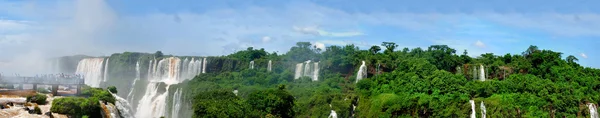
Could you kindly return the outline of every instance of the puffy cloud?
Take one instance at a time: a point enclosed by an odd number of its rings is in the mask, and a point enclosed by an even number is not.
[[[312,26],[304,27],[293,26],[293,30],[304,34],[308,34],[321,36],[338,37],[351,37],[356,36],[365,35],[364,33],[356,31],[338,32],[333,32],[327,31],[320,29],[316,26]]]
[[[584,53],[580,53],[580,56],[584,58],[588,58],[588,56]]]
[[[320,42],[315,42],[314,44],[316,48],[318,48],[322,50],[325,50],[326,48],[325,44]]]
[[[477,40],[477,43],[476,41],[474,45],[480,48],[485,48],[486,46],[484,43],[479,40]]]
[[[263,36],[265,37],[262,37],[262,41],[263,43],[267,43],[267,42],[271,41],[271,37],[267,36]]]

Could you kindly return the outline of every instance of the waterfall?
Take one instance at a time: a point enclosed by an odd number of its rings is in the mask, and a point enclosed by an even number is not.
[[[272,61],[270,60],[268,61],[268,65],[267,69],[269,72],[272,71]]]
[[[474,100],[469,100],[469,101],[471,105],[471,113],[470,117],[472,118],[476,118],[476,115],[475,104]]]
[[[105,106],[108,111],[110,115],[110,118],[121,118],[119,114],[118,114],[119,112],[115,105],[111,104],[113,103],[109,103],[106,105]]]
[[[129,102],[126,100],[113,93],[111,93],[114,98],[115,96],[116,101],[115,104],[116,108],[120,111],[120,116],[123,116],[125,118],[129,118],[134,117],[131,114],[132,111],[131,110],[132,108]]]
[[[133,102],[134,96],[134,94],[133,94],[135,90],[134,87],[135,89],[135,83],[136,85],[137,81],[139,81],[141,77],[139,61],[137,62],[136,63],[136,69],[135,67],[136,73],[136,77],[131,85],[131,88],[127,96],[127,100],[130,102]]]
[[[237,96],[239,91],[236,89],[237,90],[233,90],[233,93]]]
[[[108,69],[109,65],[108,67],[109,63],[109,60],[110,58],[111,57],[107,58],[105,63],[104,70],[103,78],[103,82],[106,82],[108,79],[108,73],[109,67]]]
[[[78,64],[76,71],[77,74],[82,74],[85,80],[85,84],[86,84],[92,87],[99,87],[101,82],[102,82],[103,78],[102,78],[104,58],[85,58],[87,59],[82,59]]]
[[[135,117],[140,118],[153,118],[160,117],[165,115],[166,99],[168,92],[168,86],[167,88],[167,92],[159,93],[159,83],[153,82],[152,82],[148,84],[146,89],[147,89],[144,95],[140,101],[136,110],[137,111],[135,115]]]
[[[485,75],[485,73],[483,65],[480,65],[480,74],[479,75],[480,81],[485,81],[486,80]]]
[[[180,117],[179,114],[183,105],[181,98],[183,93],[181,89],[170,88],[171,85],[180,83],[188,79],[191,79],[202,72],[205,72],[206,58],[205,57],[202,64],[200,59],[182,59],[175,57],[170,57],[159,60],[151,60],[150,62],[148,73],[148,82],[144,94],[137,104],[135,115],[138,118],[153,118],[170,115],[166,117],[171,117],[175,118]],[[170,89],[175,91],[173,95],[169,97]],[[166,110],[167,106],[171,106],[171,110]],[[172,102],[167,103],[168,99],[172,99]]]
[[[597,107],[596,105],[592,103],[588,103],[587,105],[589,109],[590,114],[590,118],[599,118],[597,111]]]
[[[181,89],[177,89],[173,96],[172,100],[173,100],[171,115],[171,118],[179,118],[179,114],[178,112],[180,111],[182,103],[181,102],[182,91]]]
[[[311,69],[310,66],[311,60],[309,60],[304,63],[306,63],[304,69],[304,75],[302,76],[309,76],[310,77],[311,76],[310,69]]]
[[[367,77],[367,68],[365,62],[366,61],[362,61],[362,64],[359,68],[359,72],[358,70],[357,75],[356,82],[360,81],[362,79]]]
[[[482,114],[482,118],[486,118],[486,108],[482,100],[480,107],[482,112],[481,116]]]
[[[254,69],[254,63],[256,62],[252,61],[250,63],[250,67],[249,65],[250,69]]]
[[[318,81],[319,73],[319,62],[315,62],[314,64],[313,75],[312,80],[314,81]]]
[[[202,64],[203,64],[202,67],[202,73],[206,73],[206,65],[207,63],[206,58],[204,58]]]
[[[303,63],[298,63],[297,65],[296,63],[295,75],[294,79],[299,79],[302,75]]]
[[[331,110],[331,112],[329,116],[327,117],[330,118],[337,118],[337,113],[333,110]]]

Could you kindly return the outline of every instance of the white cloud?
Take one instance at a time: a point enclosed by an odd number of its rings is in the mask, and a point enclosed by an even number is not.
[[[477,41],[474,45],[480,48],[485,48],[486,46],[484,43],[479,40],[477,40]]]
[[[267,36],[264,36],[262,39],[263,44],[264,43],[268,43],[267,42],[271,41],[271,37]]]
[[[580,53],[580,56],[584,58],[588,58],[588,56],[584,53]]]
[[[331,32],[320,29],[316,26],[312,26],[304,27],[293,26],[293,30],[304,34],[308,34],[321,36],[338,37],[351,37],[356,36],[365,35],[364,33],[356,31],[338,32]]]
[[[315,42],[314,44],[316,48],[318,48],[322,50],[325,50],[326,48],[325,44],[320,42]]]

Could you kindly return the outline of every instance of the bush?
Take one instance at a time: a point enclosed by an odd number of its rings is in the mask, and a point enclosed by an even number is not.
[[[100,88],[85,88],[87,89],[82,89],[82,93],[81,96],[84,97],[93,97],[98,98],[98,100],[106,102],[112,103],[114,104],[116,100],[112,94],[106,90],[104,90]]]
[[[64,98],[58,98],[53,101],[50,111],[54,113],[65,114],[66,114],[73,117],[79,117],[87,115],[88,116],[101,116],[101,107],[99,102],[97,98],[92,97],[88,99],[83,98],[79,97],[66,97]]]
[[[116,87],[114,86],[110,86],[107,88],[109,92],[110,91],[112,93],[116,94],[118,92]]]
[[[34,113],[36,114],[40,114],[41,116],[42,112],[41,109],[36,105],[34,108]]]
[[[47,96],[43,94],[37,94],[33,96],[29,96],[27,97],[27,101],[39,104],[46,104],[46,102]]]

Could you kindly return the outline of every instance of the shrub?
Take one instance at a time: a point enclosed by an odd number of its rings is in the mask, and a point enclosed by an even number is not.
[[[82,93],[81,96],[86,97],[93,97],[98,98],[98,100],[106,102],[112,103],[114,104],[116,100],[112,95],[111,93],[106,90],[104,90],[100,88],[85,88],[87,89],[82,89]]]
[[[39,104],[46,104],[46,102],[47,96],[43,94],[37,94],[33,96],[29,96],[27,97],[27,101]]]
[[[109,89],[107,90],[115,94],[118,92],[116,87],[114,86],[110,86],[106,89]]]
[[[79,97],[67,97],[63,98],[60,98],[54,99],[53,104],[52,102],[51,112],[62,114],[66,114],[73,117],[80,117],[85,115],[90,116],[101,116],[101,107],[98,99],[93,97],[87,99]]]
[[[34,108],[34,113],[36,114],[40,114],[41,116],[42,112],[41,109],[36,105]]]

